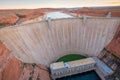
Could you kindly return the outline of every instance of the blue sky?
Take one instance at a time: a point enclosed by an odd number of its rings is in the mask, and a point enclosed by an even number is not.
[[[24,8],[28,9],[29,7],[29,9],[38,8],[47,8],[45,7],[50,8],[48,7],[54,8],[58,8],[60,7],[67,8],[71,7],[69,8],[74,7],[81,7],[96,6],[120,6],[120,0],[0,0],[0,9],[17,9]]]

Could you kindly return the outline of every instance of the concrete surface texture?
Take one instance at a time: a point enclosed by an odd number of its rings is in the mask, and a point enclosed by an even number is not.
[[[53,62],[57,60],[58,58],[67,54],[74,53],[83,55],[88,56],[97,56],[104,47],[109,44],[113,37],[118,27],[120,20],[119,18],[91,18],[85,19],[79,18],[75,18],[73,19],[61,19],[49,21],[45,21],[33,23],[22,25],[12,27],[4,28],[0,30],[0,39],[7,47],[11,52],[14,55],[20,60],[27,63],[37,63],[41,64],[48,65]]]

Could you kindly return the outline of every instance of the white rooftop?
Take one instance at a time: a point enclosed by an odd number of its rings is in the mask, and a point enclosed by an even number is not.
[[[67,67],[68,68],[81,66],[89,64],[96,63],[94,59],[92,58],[87,58],[85,59],[78,60],[62,63],[64,62],[60,62],[52,63],[50,66],[50,68],[53,70],[61,69],[62,68],[66,68]]]
[[[96,63],[94,59],[92,58],[85,58],[87,59],[83,59],[74,61],[68,62],[70,66],[71,67],[75,67],[85,65],[89,64]]]
[[[50,68],[54,70],[64,68],[64,63],[62,62],[58,62],[56,63],[52,63],[50,66]]]
[[[50,17],[50,19],[54,19],[67,18],[73,18],[73,16],[71,16],[71,15],[60,12],[50,12],[45,15],[45,19],[48,20]]]

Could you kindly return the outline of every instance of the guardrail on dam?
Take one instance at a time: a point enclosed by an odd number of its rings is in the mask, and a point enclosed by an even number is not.
[[[16,26],[0,29],[0,39],[16,57],[24,62],[31,63],[38,63],[47,65],[54,61],[60,57],[67,54],[74,53],[80,54],[88,56],[97,56],[100,52],[112,39],[120,23],[120,18],[90,18],[86,19],[78,18],[73,18],[71,19],[62,19],[47,21],[35,22],[33,23]]]

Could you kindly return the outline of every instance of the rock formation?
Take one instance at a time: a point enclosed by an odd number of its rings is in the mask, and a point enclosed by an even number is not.
[[[0,14],[0,27],[9,26],[15,24],[16,22],[19,18],[14,14],[8,14],[2,13],[4,14]]]
[[[48,70],[45,66],[41,65],[31,64],[24,63],[15,58],[6,47],[1,41],[0,44],[0,80],[50,80],[50,79],[49,75]]]
[[[120,26],[119,26],[113,39],[110,43],[106,48],[117,56],[120,57]]]

